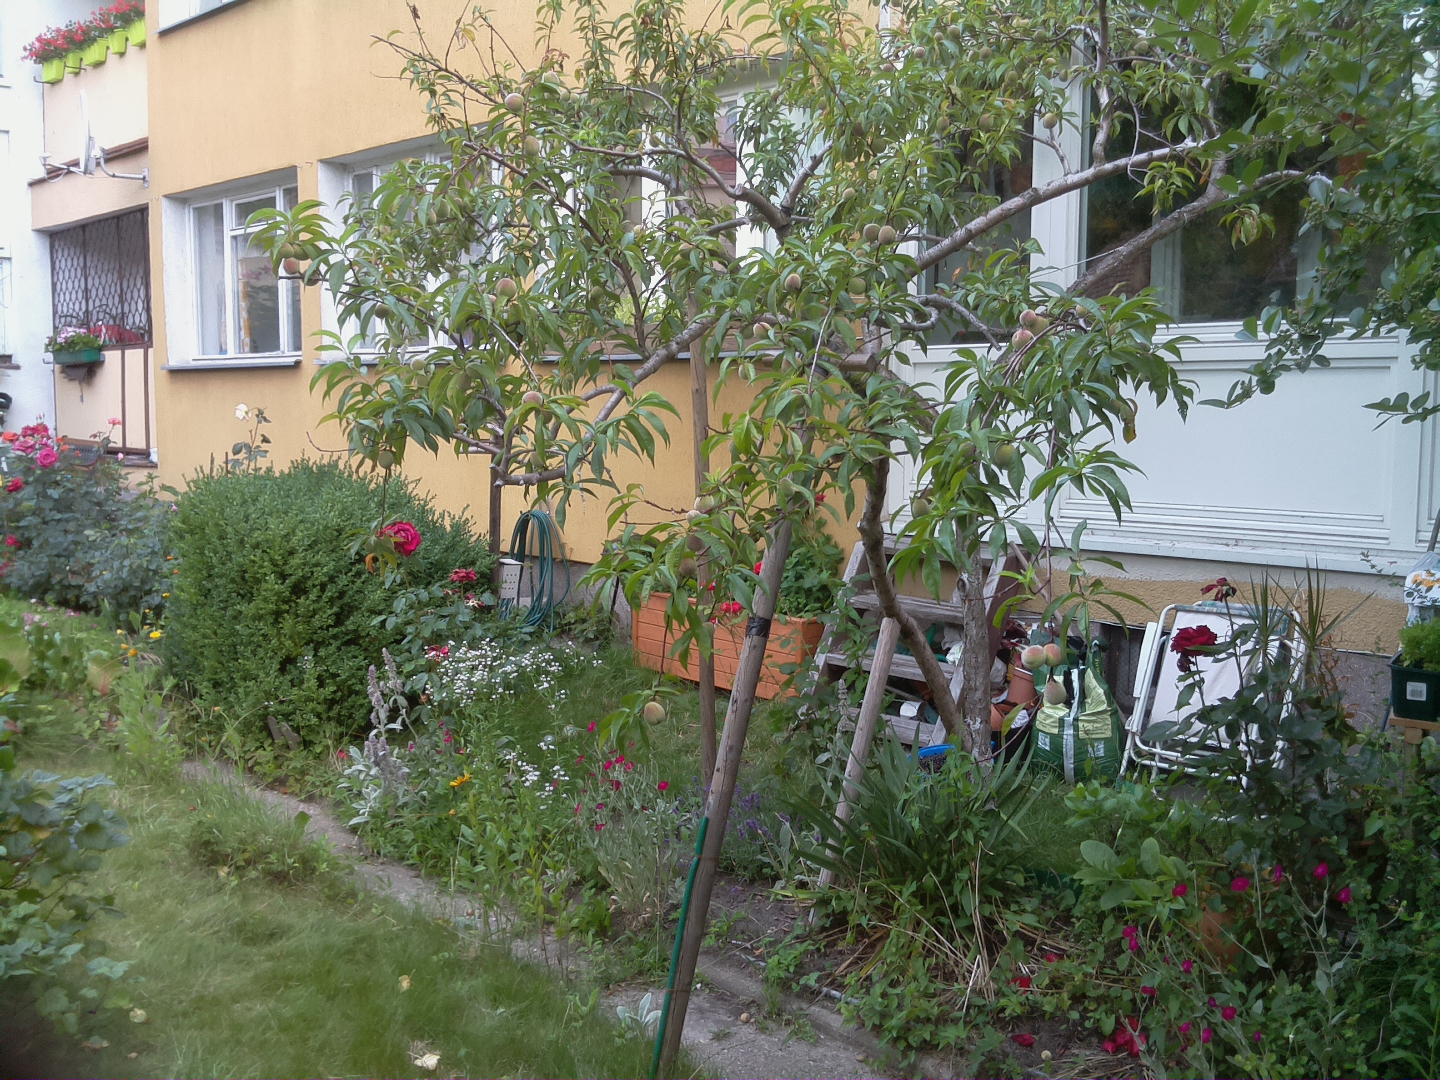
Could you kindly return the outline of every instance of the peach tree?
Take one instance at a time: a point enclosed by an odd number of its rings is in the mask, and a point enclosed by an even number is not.
[[[516,485],[563,516],[575,494],[608,497],[615,531],[599,570],[622,573],[632,602],[664,590],[680,648],[707,648],[714,596],[733,596],[763,621],[774,608],[752,565],[761,550],[783,565],[791,522],[818,509],[858,515],[873,581],[923,670],[946,728],[973,747],[987,715],[979,564],[1012,541],[1045,558],[1054,499],[1068,487],[1126,509],[1124,441],[1132,437],[1139,398],[1188,404],[1175,340],[1156,340],[1169,318],[1152,292],[1118,289],[1125,265],[1189,223],[1218,216],[1240,246],[1275,227],[1265,200],[1290,189],[1325,213],[1347,182],[1343,162],[1385,147],[1411,49],[1402,5],[1031,1],[1001,10],[981,0],[895,4],[882,30],[871,8],[817,0],[729,0],[699,22],[679,0],[643,0],[614,13],[552,1],[541,6],[533,44],[507,41],[487,14],[389,36],[446,152],[441,162],[402,161],[335,212],[312,202],[267,215],[266,237],[281,269],[331,292],[342,331],[325,335],[329,361],[317,375],[355,454],[384,470],[401,464],[411,443],[490,459],[492,543],[498,541],[498,491]],[[641,486],[617,480],[618,456],[654,457],[677,406],[646,382],[692,350],[752,393],[747,410],[718,419],[708,439],[714,467],[694,507],[655,505]],[[1026,236],[1028,214],[1120,176],[1133,179],[1151,224],[1066,277],[1042,269],[1070,261]],[[934,591],[945,563],[962,570],[972,611],[966,701],[954,701],[934,656],[887,581],[916,575]],[[917,464],[920,492],[906,521],[887,521],[891,466],[903,456]],[[903,375],[907,363],[938,343],[953,344],[944,386],[920,393]],[[880,543],[888,526],[909,542],[890,560]],[[1045,602],[1058,600],[1047,581],[1030,581]],[[724,588],[700,587],[703,568]]]

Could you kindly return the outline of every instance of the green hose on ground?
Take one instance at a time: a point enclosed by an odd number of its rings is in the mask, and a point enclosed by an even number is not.
[[[513,531],[509,557],[523,563],[533,559],[531,602],[523,621],[526,626],[537,627],[543,625],[553,631],[555,611],[568,595],[570,578],[568,562],[558,528],[545,510],[528,510],[520,515]],[[558,550],[565,569],[564,591],[556,597],[555,554]],[[532,523],[534,527],[534,554],[530,552]],[[511,602],[507,601],[501,609],[508,615]]]
[[[695,855],[690,868],[681,908],[667,981],[666,991],[658,1027],[650,1075],[651,1080],[656,1080],[675,986],[676,969],[688,915],[693,887],[698,869],[709,822],[707,815],[701,821],[695,847]]]

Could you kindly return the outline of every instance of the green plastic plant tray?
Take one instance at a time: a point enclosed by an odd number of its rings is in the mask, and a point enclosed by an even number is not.
[[[57,366],[65,366],[103,362],[103,353],[99,348],[68,352],[54,352],[54,361]]]
[[[1391,662],[1392,681],[1390,698],[1392,711],[1400,718],[1425,721],[1440,721],[1440,672],[1407,667],[1401,663],[1401,654],[1397,653]]]

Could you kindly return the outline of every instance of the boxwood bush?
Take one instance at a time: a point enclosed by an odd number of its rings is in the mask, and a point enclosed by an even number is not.
[[[172,668],[208,714],[217,707],[249,743],[268,739],[267,716],[288,724],[314,750],[368,727],[367,668],[405,637],[405,625],[384,625],[405,585],[426,586],[446,581],[454,568],[476,568],[483,580],[492,557],[465,520],[439,512],[411,486],[391,480],[387,497],[389,514],[414,523],[423,538],[418,550],[400,563],[401,580],[387,587],[383,573],[370,573],[351,547],[381,516],[381,483],[334,465],[300,461],[281,472],[262,470],[197,475],[179,500],[171,529],[175,556],[164,640]]]

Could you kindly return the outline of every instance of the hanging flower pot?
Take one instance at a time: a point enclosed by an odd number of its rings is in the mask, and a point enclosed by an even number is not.
[[[43,61],[42,66],[42,82],[46,84],[58,83],[64,78],[66,70],[66,59],[64,55]]]
[[[108,39],[102,38],[88,44],[82,51],[83,62],[86,67],[94,67],[104,63],[108,56]]]
[[[138,47],[144,47],[146,43],[146,21],[142,18],[130,24],[124,29],[128,37],[129,44]]]
[[[129,35],[127,30],[123,28],[113,31],[106,40],[110,52],[115,55],[124,55],[129,45]]]
[[[81,69],[83,61],[83,53],[79,50],[72,50],[63,57],[64,69],[67,73],[78,73]]]

